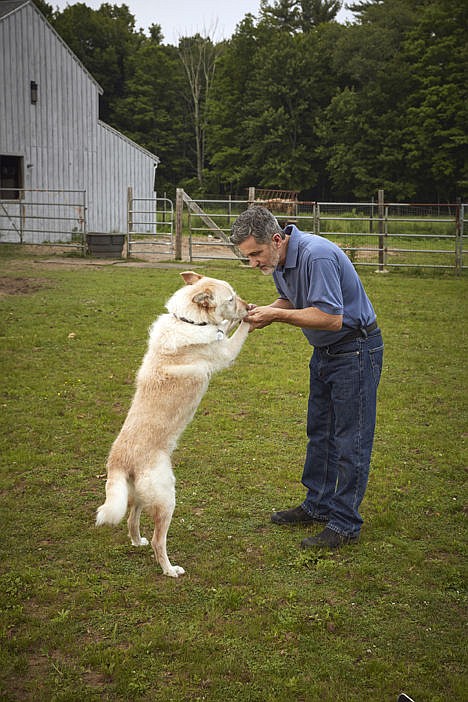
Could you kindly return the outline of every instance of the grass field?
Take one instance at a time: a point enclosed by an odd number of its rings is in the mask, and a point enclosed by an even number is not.
[[[114,528],[94,528],[94,513],[103,500],[106,456],[126,414],[133,390],[133,379],[145,349],[148,326],[181,282],[178,269],[118,265],[48,264],[11,246],[0,248],[1,361],[1,615],[0,698],[6,701],[135,701],[170,702],[242,700],[248,702],[394,702],[403,690],[417,702],[465,701],[468,697],[466,670],[466,452],[466,278],[447,274],[376,274],[367,269],[359,272],[376,308],[386,344],[374,455],[369,486],[362,508],[365,523],[360,544],[334,553],[301,553],[299,540],[317,528],[280,528],[270,524],[271,511],[299,504],[304,494],[300,482],[305,445],[305,423],[310,349],[299,330],[275,325],[251,335],[233,368],[215,376],[191,426],[185,432],[174,455],[179,499],[167,543],[171,560],[187,569],[187,575],[176,580],[163,577],[148,548],[131,547],[124,523]],[[274,296],[273,281],[235,263],[197,263],[197,270],[229,280],[243,297],[261,305]],[[142,534],[150,536],[150,521],[144,518]]]

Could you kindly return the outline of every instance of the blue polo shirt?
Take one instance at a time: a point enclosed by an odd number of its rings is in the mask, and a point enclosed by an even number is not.
[[[293,225],[289,225],[284,232],[290,235],[284,266],[278,266],[273,273],[273,278],[278,291],[279,297],[290,301],[296,309],[315,307],[328,314],[343,315],[343,326],[340,331],[334,332],[311,329],[301,329],[311,345],[320,347],[335,343],[352,330],[368,326],[375,321],[376,317],[373,307],[349,258],[337,245],[319,236],[301,232]]]

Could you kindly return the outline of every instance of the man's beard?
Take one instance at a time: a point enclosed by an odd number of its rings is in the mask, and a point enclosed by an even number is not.
[[[280,255],[279,251],[274,251],[271,259],[270,263],[260,268],[262,274],[265,275],[272,275],[272,274],[278,265],[280,259]]]

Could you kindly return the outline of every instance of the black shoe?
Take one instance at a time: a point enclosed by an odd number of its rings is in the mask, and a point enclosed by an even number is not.
[[[360,537],[356,536],[347,536],[339,533],[327,527],[322,532],[315,536],[306,538],[302,540],[301,545],[302,549],[311,548],[336,549],[344,545],[357,543]]]
[[[311,517],[300,505],[298,507],[283,511],[275,512],[271,515],[271,520],[273,523],[282,525],[287,524],[291,525],[296,524],[307,524],[319,521],[323,524],[327,521],[324,518],[323,520]]]

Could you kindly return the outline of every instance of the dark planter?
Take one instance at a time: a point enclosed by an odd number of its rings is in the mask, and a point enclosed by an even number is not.
[[[87,245],[88,251],[93,257],[102,258],[121,258],[125,239],[125,234],[110,234],[98,232],[89,232],[87,235]]]

